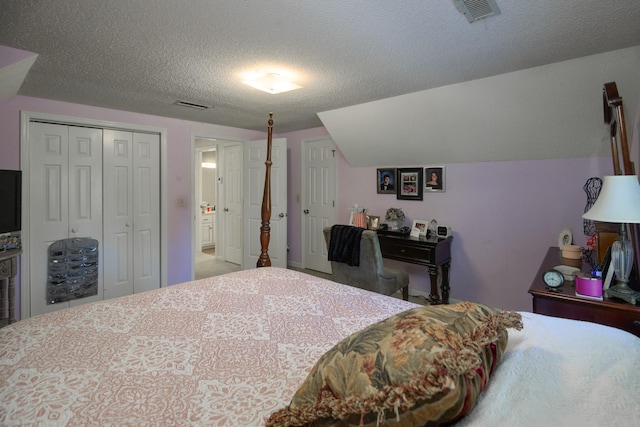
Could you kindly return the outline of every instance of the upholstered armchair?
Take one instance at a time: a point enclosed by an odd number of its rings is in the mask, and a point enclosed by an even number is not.
[[[379,241],[376,232],[371,230],[363,230],[360,245],[360,259],[359,266],[351,266],[344,262],[331,261],[332,273],[332,279],[337,282],[368,290],[386,295],[390,295],[402,289],[403,300],[408,300],[409,275],[404,271],[384,267]],[[326,227],[323,231],[327,248],[330,249],[331,227]]]

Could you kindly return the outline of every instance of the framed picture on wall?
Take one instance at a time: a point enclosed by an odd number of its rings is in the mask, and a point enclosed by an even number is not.
[[[425,168],[425,191],[432,192],[445,192],[445,166],[429,166]]]
[[[377,194],[395,194],[396,192],[395,186],[396,182],[396,168],[377,168]]]
[[[397,168],[397,199],[412,200],[423,200],[423,168]]]

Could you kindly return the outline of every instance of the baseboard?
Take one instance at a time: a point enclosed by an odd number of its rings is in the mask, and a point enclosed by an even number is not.
[[[298,269],[302,269],[304,268],[301,262],[298,262],[290,261],[287,263],[287,267],[297,268]]]

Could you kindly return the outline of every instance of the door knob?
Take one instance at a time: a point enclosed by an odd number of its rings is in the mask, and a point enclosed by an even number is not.
[[[309,214],[309,210],[307,209],[306,208],[303,212],[305,213],[303,214]]]
[[[230,210],[227,208],[222,209],[226,212],[227,212]]]
[[[78,229],[74,227],[74,228],[71,229],[72,234],[73,233],[77,233],[78,231]]]
[[[280,218],[284,218],[285,216],[285,214],[284,213],[280,213],[279,216]]]

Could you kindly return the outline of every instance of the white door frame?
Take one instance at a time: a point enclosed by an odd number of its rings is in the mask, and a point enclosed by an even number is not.
[[[200,224],[200,202],[198,193],[199,187],[196,182],[197,176],[200,172],[201,166],[196,164],[196,152],[201,151],[196,142],[197,139],[206,139],[212,142],[211,147],[215,146],[217,153],[217,162],[218,168],[222,168],[224,157],[224,151],[226,146],[244,143],[246,139],[237,140],[232,137],[228,137],[214,134],[214,135],[201,132],[191,132],[191,149],[190,153],[191,169],[191,203],[189,208],[192,213],[191,242],[191,270],[190,274],[191,280],[195,280],[195,269],[196,255],[201,249],[196,246],[199,244],[198,236]],[[217,230],[224,230],[224,215],[219,214],[224,211],[220,209],[224,195],[224,183],[217,188],[216,195],[216,220],[214,234],[216,237],[216,259],[224,259],[224,233],[218,233]],[[220,176],[225,173],[218,171],[218,181],[220,184]]]
[[[336,216],[338,192],[338,171],[336,158],[337,146],[330,136],[321,136],[323,137],[307,138],[303,139],[301,145],[301,173],[302,187],[307,181],[307,177],[305,175],[307,171],[305,155],[305,144],[312,142],[323,141],[331,141],[335,147],[334,156],[334,168],[335,175],[333,192],[334,192],[336,207],[333,211],[332,226],[336,221]],[[301,220],[301,236],[302,268],[307,268],[306,251],[307,239],[308,231],[306,227],[305,215],[304,210],[306,206],[306,192],[303,187],[301,191],[300,216]]]
[[[160,142],[161,212],[168,213],[167,198],[167,146],[166,142],[167,130],[164,128],[85,118],[27,111],[20,111],[20,167],[23,172],[22,199],[22,227],[21,236],[23,242],[28,242],[30,229],[29,219],[30,215],[29,207],[30,187],[30,167],[29,163],[30,151],[29,125],[31,121],[44,121],[66,125],[74,125],[159,134]],[[20,295],[20,315],[22,319],[30,317],[30,258],[29,245],[24,245],[22,253]],[[160,286],[167,287],[167,281],[168,248],[166,243],[168,239],[168,226],[167,215],[163,214],[161,218],[160,231],[160,255],[161,259]]]

